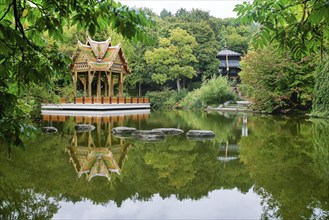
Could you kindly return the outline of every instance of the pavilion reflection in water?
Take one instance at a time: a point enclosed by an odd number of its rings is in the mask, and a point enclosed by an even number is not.
[[[45,122],[66,122],[71,118],[73,118],[74,122],[79,123],[109,123],[107,122],[113,123],[117,122],[118,124],[123,123],[126,119],[130,119],[136,121],[144,120],[145,119],[149,118],[149,112],[145,113],[139,114],[122,114],[118,115],[102,116],[91,116],[93,115],[87,116],[79,116],[60,114],[44,114],[42,115],[44,123]]]
[[[228,140],[225,144],[220,145],[219,150],[219,157],[218,155],[217,159],[223,162],[228,162],[233,161],[239,159],[239,154],[240,150],[238,144],[229,144]]]
[[[136,115],[120,115],[103,117],[81,116],[74,116],[75,123],[96,124],[96,129],[92,131],[86,131],[80,132],[75,130],[73,136],[70,146],[66,148],[66,152],[69,154],[71,163],[72,163],[79,178],[85,175],[87,180],[90,181],[93,177],[100,176],[105,177],[110,180],[112,173],[116,173],[120,176],[121,169],[127,156],[128,151],[131,145],[122,138],[112,137],[111,131],[113,127],[113,123],[120,125],[127,119],[140,121],[149,117],[149,114],[140,114]],[[51,115],[43,115],[44,121],[53,122],[62,122],[66,121],[73,116]]]

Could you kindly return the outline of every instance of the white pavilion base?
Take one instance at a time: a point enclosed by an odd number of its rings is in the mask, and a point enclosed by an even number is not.
[[[137,109],[150,109],[150,103],[135,103],[115,104],[77,104],[69,103],[67,104],[43,104],[41,107],[42,111],[45,110],[104,110],[118,110]]]
[[[46,115],[65,116],[78,116],[95,117],[112,116],[123,115],[127,116],[132,115],[143,115],[148,114],[150,113],[150,109],[134,109],[130,110],[120,110],[100,111],[92,111],[94,110],[88,111],[66,110],[43,110],[41,111],[42,115]]]

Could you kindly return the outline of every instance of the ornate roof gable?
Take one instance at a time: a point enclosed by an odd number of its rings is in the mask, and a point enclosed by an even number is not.
[[[87,42],[92,49],[94,53],[96,58],[100,61],[103,59],[111,42],[111,39],[109,38],[105,41],[98,42],[93,40],[89,37],[87,38]]]
[[[78,39],[78,48],[72,58],[73,59],[73,63],[70,70],[79,72],[94,71],[107,71],[112,70],[115,72],[120,73],[123,67],[124,74],[129,74],[131,73],[126,59],[124,55],[121,42],[117,46],[112,46],[110,38],[108,40],[100,42],[95,41],[88,37],[87,40],[87,44],[82,44]]]

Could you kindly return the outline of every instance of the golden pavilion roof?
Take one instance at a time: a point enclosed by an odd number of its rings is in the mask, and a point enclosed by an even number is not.
[[[86,44],[81,43],[78,39],[78,49],[73,57],[73,63],[71,66],[71,70],[74,72],[100,71],[105,71],[120,72],[123,70],[125,74],[129,74],[130,72],[126,59],[124,56],[121,43],[115,46],[111,46],[111,39],[109,38],[105,41],[95,41],[88,37]]]

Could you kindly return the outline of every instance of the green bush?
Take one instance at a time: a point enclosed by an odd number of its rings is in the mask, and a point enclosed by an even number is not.
[[[188,92],[184,89],[180,91],[171,90],[168,88],[166,88],[162,91],[157,91],[147,92],[146,95],[147,96],[150,98],[151,106],[152,108],[159,109],[171,109],[177,107],[177,103],[181,100],[186,96]]]
[[[216,106],[230,100],[236,100],[236,96],[232,91],[228,81],[225,77],[215,77],[207,81],[205,81],[200,88],[195,90],[191,92],[184,98],[180,104],[180,107],[185,108],[201,108],[209,106],[209,105]]]
[[[329,117],[329,56],[326,56],[321,63],[317,66],[316,71],[315,84],[314,93],[314,97],[311,116],[324,117]]]
[[[246,97],[254,103],[253,106],[254,110],[270,113],[292,113],[309,110],[311,103],[311,96],[313,91],[314,83],[313,70],[314,72],[313,63],[314,61],[310,58],[298,62],[294,60],[287,54],[278,53],[275,48],[269,47],[261,49],[248,51],[248,53],[242,58],[241,65],[241,71],[239,75],[241,79],[241,83],[239,87],[245,97]]]

